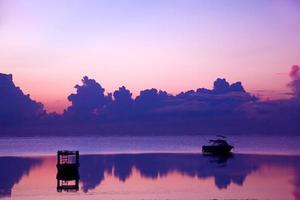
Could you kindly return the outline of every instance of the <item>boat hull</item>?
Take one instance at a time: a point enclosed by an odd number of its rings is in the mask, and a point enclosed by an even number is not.
[[[232,149],[233,149],[233,146],[230,145],[226,146],[204,146],[206,145],[202,146],[202,151],[203,153],[214,154],[219,155],[230,154]]]

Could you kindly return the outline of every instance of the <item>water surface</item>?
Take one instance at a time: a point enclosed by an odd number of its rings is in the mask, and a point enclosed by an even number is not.
[[[132,200],[139,199],[175,199],[179,200],[225,199],[294,200],[300,199],[300,156],[247,155],[237,154],[232,157],[218,157],[204,156],[200,154],[152,153],[148,154],[126,154],[104,155],[85,155],[80,157],[80,171],[79,192],[56,192],[56,156],[32,157],[0,157],[0,199],[13,199],[32,200],[39,199],[52,200],[75,199],[101,199],[105,200],[116,199]]]
[[[59,149],[74,149],[79,150],[81,154],[104,154],[127,153],[160,153],[164,152],[179,153],[200,153],[202,145],[207,143],[209,139],[215,138],[212,136],[163,136],[117,137],[100,137],[94,136],[92,137],[34,137],[24,138],[20,137],[16,138],[0,138],[0,156],[27,156],[52,155]],[[230,136],[227,140],[235,145],[234,153],[256,154],[289,155],[300,155],[300,136]]]
[[[8,199],[33,200],[37,199],[54,200],[74,199],[133,200],[143,199],[172,200],[193,200],[220,199],[243,200],[248,199],[255,200],[300,200],[300,136],[291,137],[277,136],[268,137],[250,136],[230,136],[229,141],[235,145],[234,155],[229,157],[219,157],[205,156],[201,154],[201,147],[212,136],[152,137],[66,137],[0,138],[0,200]],[[56,167],[56,153],[57,149],[73,149],[80,150],[80,172],[79,190],[74,192],[57,192]]]

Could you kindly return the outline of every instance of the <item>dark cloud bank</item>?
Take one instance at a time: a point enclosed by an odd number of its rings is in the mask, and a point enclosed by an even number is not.
[[[97,81],[84,76],[81,84],[75,86],[76,93],[67,96],[71,104],[61,115],[54,113],[46,113],[42,104],[31,99],[29,95],[25,95],[20,88],[15,86],[12,79],[12,75],[0,74],[0,136],[60,135],[87,135],[91,134],[106,135],[189,135],[212,134],[265,134],[300,135],[299,127],[300,121],[300,66],[294,65],[290,72],[291,81],[288,85],[292,91],[290,99],[280,100],[261,100],[250,93],[246,92],[241,82],[229,83],[224,79],[218,78],[213,84],[213,89],[200,88],[195,91],[193,90],[182,92],[175,96],[154,88],[141,91],[137,97],[133,98],[131,93],[124,85],[112,93],[105,93],[105,90]]]

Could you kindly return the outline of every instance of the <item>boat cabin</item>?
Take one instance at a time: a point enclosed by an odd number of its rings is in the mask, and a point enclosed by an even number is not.
[[[218,139],[214,140],[209,140],[211,144],[212,143],[214,145],[221,145],[228,146],[229,145],[226,140],[221,139]]]

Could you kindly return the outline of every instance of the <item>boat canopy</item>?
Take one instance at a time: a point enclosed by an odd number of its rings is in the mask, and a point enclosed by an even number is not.
[[[208,141],[216,145],[228,145],[227,141],[222,139],[218,139],[214,140],[210,140]]]

